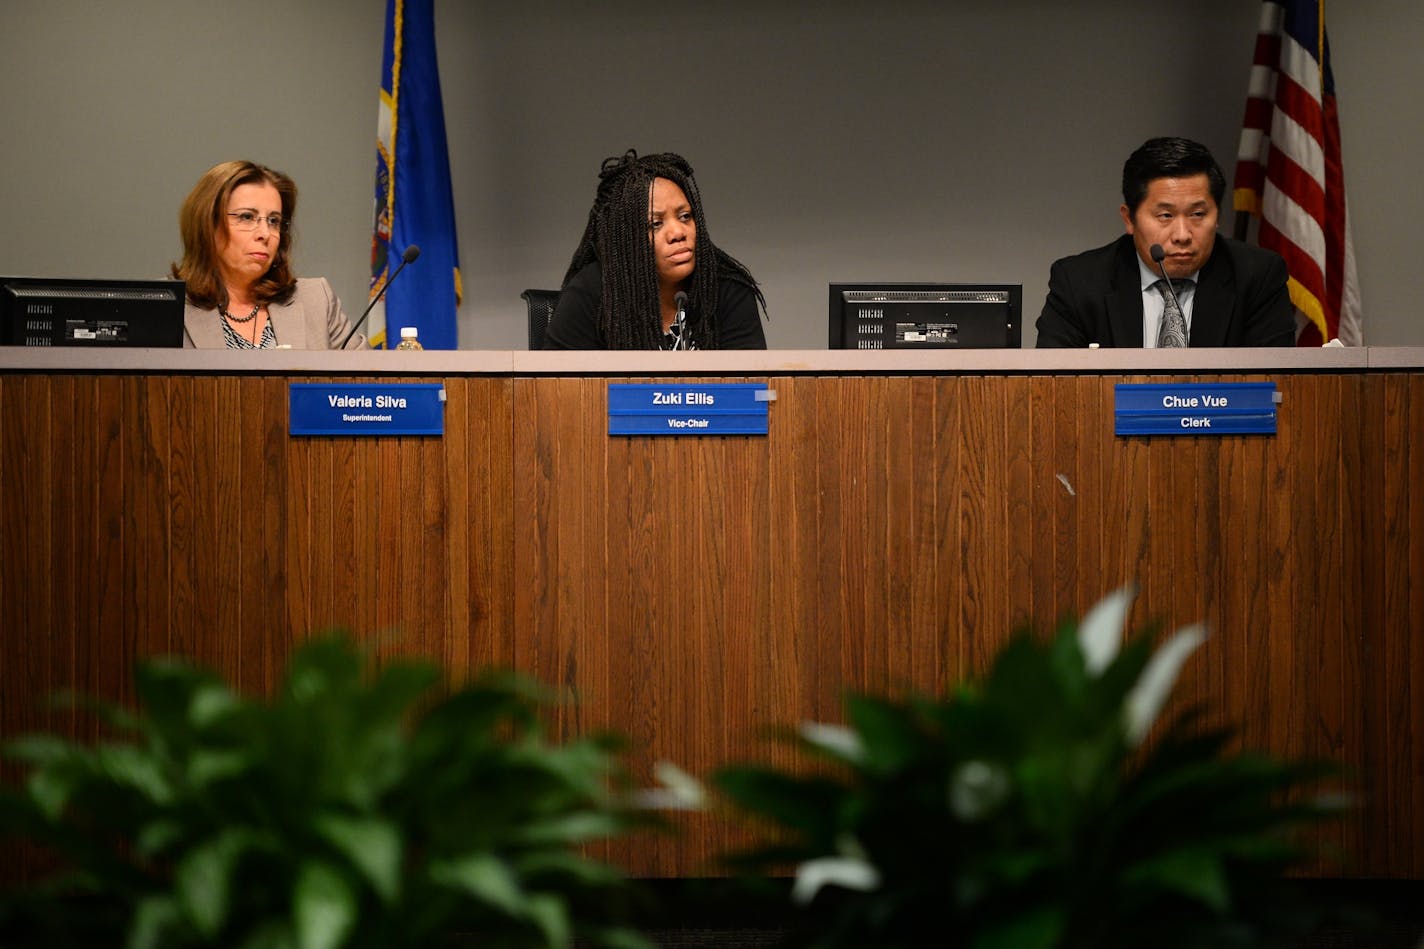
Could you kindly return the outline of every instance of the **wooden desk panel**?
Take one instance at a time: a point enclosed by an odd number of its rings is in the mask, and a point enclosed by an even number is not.
[[[211,663],[249,690],[270,689],[293,643],[316,630],[345,625],[390,654],[429,654],[460,676],[487,664],[510,664],[576,690],[582,702],[559,710],[559,729],[617,728],[630,736],[640,777],[664,757],[700,774],[731,758],[788,754],[760,740],[762,725],[837,719],[843,689],[933,688],[983,668],[1015,627],[1047,628],[1130,578],[1141,585],[1134,623],[1207,621],[1215,635],[1187,671],[1185,696],[1242,725],[1244,743],[1283,754],[1332,756],[1357,770],[1364,793],[1359,817],[1321,843],[1343,846],[1361,876],[1424,877],[1424,664],[1411,638],[1424,624],[1424,372],[1402,370],[1175,376],[1231,382],[1275,377],[1284,396],[1277,437],[1117,439],[1111,432],[1114,381],[1163,381],[1163,375],[717,374],[719,381],[767,380],[776,391],[768,438],[608,438],[604,377],[487,373],[442,375],[448,395],[444,438],[288,438],[287,385],[332,374],[263,377],[220,372],[0,374],[0,734],[42,726],[90,732],[86,719],[42,703],[58,687],[127,699],[134,658],[174,651]],[[606,851],[639,874],[695,874],[739,838],[726,826],[698,816],[681,837],[621,844]]]

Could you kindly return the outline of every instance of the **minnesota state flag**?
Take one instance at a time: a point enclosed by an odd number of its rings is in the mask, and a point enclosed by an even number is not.
[[[457,309],[462,292],[446,134],[435,47],[433,0],[387,0],[378,125],[370,294],[373,298],[392,276],[408,246],[419,245],[420,255],[391,286],[369,316],[371,345],[395,347],[401,326],[417,326],[420,341],[426,349],[458,349]]]

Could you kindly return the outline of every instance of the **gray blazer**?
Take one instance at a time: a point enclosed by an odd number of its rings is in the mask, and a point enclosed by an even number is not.
[[[295,349],[333,349],[352,328],[338,298],[326,278],[299,278],[293,298],[285,304],[271,303],[268,310],[277,344]],[[187,302],[184,317],[184,348],[224,348],[226,344],[220,316],[215,309],[201,309]],[[346,349],[369,349],[365,334],[356,333],[346,345]]]

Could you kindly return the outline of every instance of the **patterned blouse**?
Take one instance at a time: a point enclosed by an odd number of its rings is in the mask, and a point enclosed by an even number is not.
[[[259,344],[254,346],[252,342],[234,330],[230,323],[225,318],[222,322],[226,348],[233,349],[276,349],[276,340],[270,319],[265,323],[264,328]]]

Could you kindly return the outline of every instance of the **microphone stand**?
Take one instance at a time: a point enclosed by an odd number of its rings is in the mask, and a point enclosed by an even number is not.
[[[378,292],[370,301],[361,316],[335,349],[345,349],[346,345],[364,323],[374,307],[383,297],[386,291],[405,267],[419,257],[421,252],[418,245],[412,244],[407,246],[403,253],[401,262],[395,272],[387,279]]]

